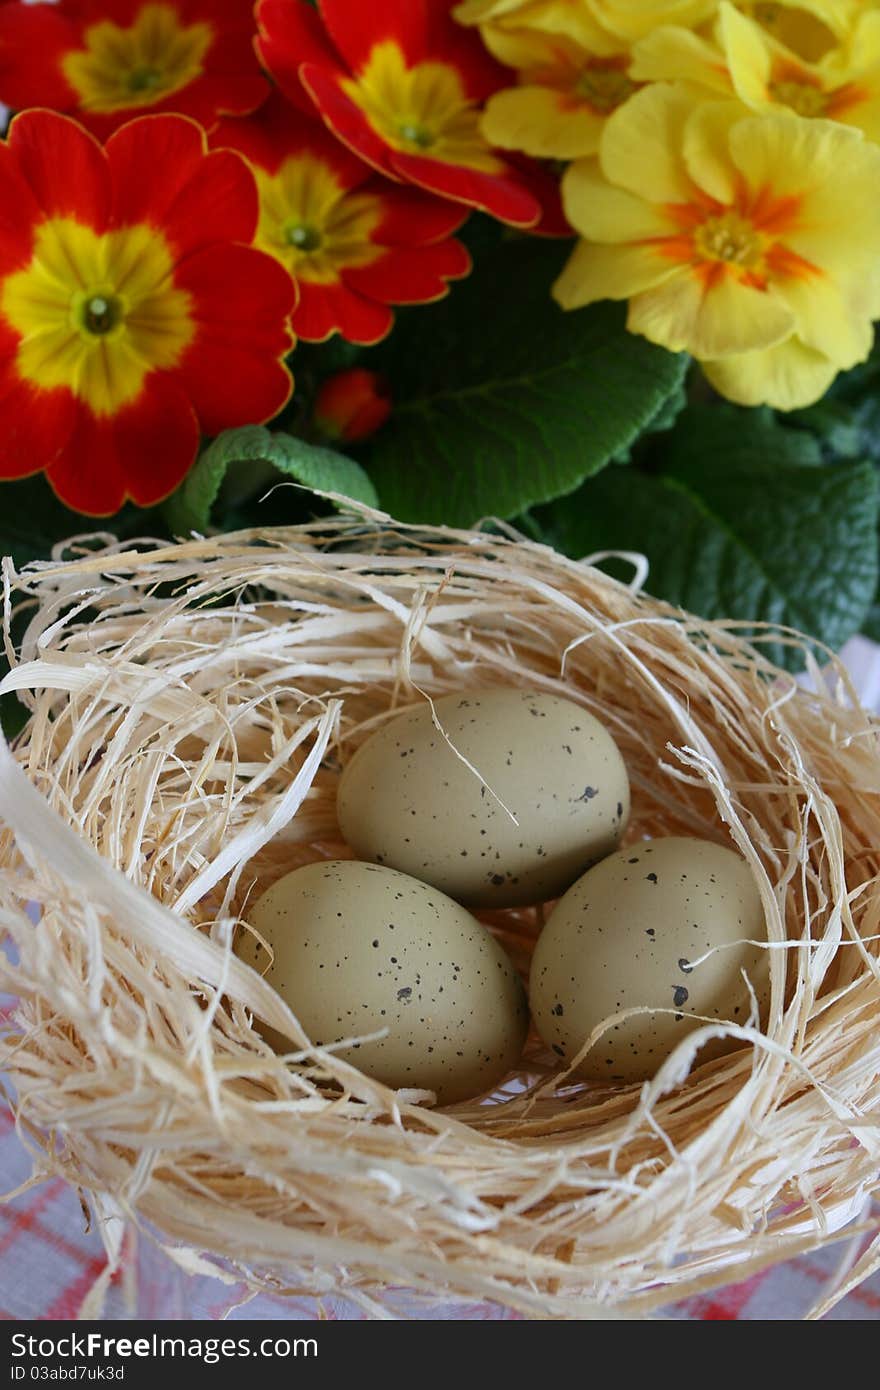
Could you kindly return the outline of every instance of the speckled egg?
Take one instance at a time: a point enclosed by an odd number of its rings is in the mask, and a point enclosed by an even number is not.
[[[496,689],[444,696],[434,702],[439,729],[426,702],[387,722],[356,751],[340,779],[337,804],[341,832],[358,856],[414,875],[462,902],[484,908],[526,905],[559,896],[588,866],[614,850],[629,816],[629,783],[623,759],[612,737],[598,720],[570,700],[518,689]]]
[[[731,849],[706,841],[678,836],[642,842],[617,852],[584,874],[554,908],[537,943],[530,974],[530,1003],[534,1021],[544,1041],[565,1061],[574,1058],[598,1023],[622,1010],[638,1006],[669,1010],[633,1016],[606,1029],[577,1069],[584,1077],[630,1082],[649,1078],[688,1032],[699,1026],[692,1015],[745,1024],[750,1013],[750,995],[741,973],[745,971],[762,1003],[767,1002],[768,951],[746,943],[766,940],[765,916],[755,881],[745,861]],[[728,1051],[740,1044],[724,1040],[700,1052],[703,1058]]]
[[[340,1049],[339,1055],[370,1076],[394,1088],[422,1088],[434,1091],[440,1103],[449,1103],[490,1091],[518,1062],[528,1028],[528,1012],[523,987],[506,954],[494,938],[469,912],[433,888],[393,869],[354,861],[327,861],[298,868],[275,883],[248,909],[247,920],[271,946],[275,958],[266,974],[314,1042],[323,1045],[387,1028],[386,1038]],[[250,933],[243,933],[239,953],[249,964],[264,972],[267,954]],[[259,1029],[277,1051],[290,1050],[292,1045],[270,1028]]]

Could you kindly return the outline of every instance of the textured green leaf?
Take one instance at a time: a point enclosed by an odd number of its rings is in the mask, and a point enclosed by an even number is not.
[[[868,461],[815,467],[815,443],[803,432],[787,430],[761,417],[746,424],[740,412],[719,409],[690,411],[669,442],[660,474],[653,476],[627,470],[609,470],[586,484],[575,497],[540,511],[538,520],[550,540],[572,556],[608,549],[639,550],[650,559],[648,591],[700,615],[790,625],[836,649],[864,623],[877,586],[878,489],[875,471]],[[780,664],[798,667],[798,653],[776,642],[770,653]]]
[[[361,466],[354,461],[331,450],[313,445],[293,436],[272,432],[261,426],[249,426],[224,432],[203,453],[180,487],[165,504],[165,514],[172,531],[181,535],[193,530],[203,531],[210,525],[211,513],[229,469],[248,464],[255,466],[254,482],[258,486],[267,467],[315,491],[335,493],[374,506],[377,500],[374,486]],[[275,475],[269,470],[269,480]]]
[[[384,508],[403,520],[469,525],[488,514],[508,518],[536,504],[567,493],[626,448],[660,413],[682,383],[688,362],[625,332],[623,306],[605,303],[565,314],[551,298],[550,287],[570,247],[532,238],[500,244],[468,281],[454,287],[447,300],[401,317],[393,334],[368,360],[391,381],[395,407],[390,420],[368,445],[364,455]]]

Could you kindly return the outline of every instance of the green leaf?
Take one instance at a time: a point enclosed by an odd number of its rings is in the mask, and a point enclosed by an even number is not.
[[[816,467],[816,443],[801,431],[788,430],[763,417],[718,407],[688,411],[668,443],[661,472],[656,477],[628,470],[609,470],[586,484],[575,498],[545,509],[537,517],[549,539],[570,555],[579,557],[604,549],[642,551],[650,561],[649,592],[702,616],[789,625],[835,649],[861,627],[877,588],[878,487],[874,468],[867,461]],[[797,651],[773,642],[768,651],[778,663],[796,669],[802,664]]]
[[[384,507],[401,520],[469,525],[488,515],[508,518],[536,504],[567,493],[625,449],[660,412],[682,382],[688,362],[625,332],[623,306],[604,303],[566,314],[552,301],[550,289],[570,246],[534,238],[500,243],[469,280],[453,287],[449,297],[437,305],[401,317],[389,340],[369,356],[369,366],[384,372],[390,380],[395,404],[391,419],[366,447],[364,456]]]
[[[255,487],[273,482],[276,471],[316,491],[337,493],[372,506],[377,502],[375,488],[361,466],[345,456],[286,434],[272,433],[260,425],[224,431],[202,454],[180,487],[165,504],[165,514],[172,531],[178,534],[206,530],[210,524],[211,513],[229,469],[245,465]]]

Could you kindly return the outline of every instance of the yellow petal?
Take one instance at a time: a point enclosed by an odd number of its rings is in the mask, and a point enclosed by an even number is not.
[[[563,205],[569,222],[588,239],[599,242],[633,242],[668,235],[676,230],[663,215],[659,208],[634,194],[608,183],[595,159],[582,159],[569,166],[562,180]]]
[[[831,177],[846,178],[849,166],[858,153],[861,140],[858,132],[836,123],[819,119],[804,119],[793,114],[774,111],[761,116],[751,116],[744,119],[730,132],[731,156],[754,192],[770,188],[775,196],[798,196],[823,186]]]
[[[481,126],[483,134],[490,144],[505,149],[519,150],[538,158],[575,159],[596,153],[605,121],[584,105],[571,105],[557,89],[541,86],[524,86],[501,91],[491,98],[482,119]]]
[[[741,103],[733,101],[707,101],[700,104],[690,115],[683,133],[683,158],[689,174],[698,187],[722,204],[731,205],[735,200],[739,178],[731,157],[730,146],[730,131],[745,115]]]
[[[592,11],[605,27],[624,38],[631,40],[641,37],[660,25],[669,24],[688,26],[695,25],[710,17],[716,8],[717,0],[586,0]]]
[[[462,0],[453,10],[454,18],[464,25],[481,24],[489,20],[496,19],[506,14],[522,7],[522,0]]]
[[[731,95],[732,87],[724,56],[716,45],[686,29],[670,26],[663,26],[648,34],[634,44],[630,73],[635,81],[684,81],[725,96]]]
[[[740,284],[734,272],[727,272],[713,287],[706,289],[702,280],[689,269],[636,297],[630,305],[628,328],[673,351],[687,351],[698,358],[717,358],[770,346],[785,339],[794,329],[794,316],[786,306],[772,295]]]
[[[712,386],[725,397],[741,405],[754,406],[765,404],[782,411],[804,408],[815,403],[824,395],[837,373],[837,367],[824,356],[791,337],[784,342],[768,349],[726,358],[722,361],[703,361],[700,366]]]
[[[719,42],[725,55],[736,94],[744,104],[757,110],[762,110],[773,104],[768,89],[772,68],[772,56],[767,36],[758,25],[734,9],[732,5],[722,0],[718,29]]]
[[[870,321],[876,295],[876,284],[867,279],[854,287],[854,294],[846,297],[835,282],[825,275],[807,280],[788,277],[774,279],[774,290],[794,313],[798,338],[807,346],[821,353],[841,369],[847,369],[864,360],[870,351],[873,340],[873,329]]]
[[[604,299],[627,299],[679,273],[679,267],[660,257],[654,251],[642,246],[606,246],[580,241],[574,249],[565,267],[553,286],[553,296],[563,309],[572,309]]]
[[[845,276],[863,273],[880,258],[880,148],[863,140],[858,131],[832,122],[772,113],[759,117],[750,117],[737,124],[729,133],[732,158],[753,192],[768,190],[775,199],[795,199],[789,225],[775,229],[784,244],[818,267]]]
[[[560,45],[565,52],[592,53],[599,56],[613,56],[627,51],[625,43],[605,30],[589,16],[589,12],[581,8],[574,10],[566,4],[525,5],[520,11],[480,27],[483,41],[498,60],[516,68],[531,68],[538,62],[553,61]]]
[[[670,85],[658,83],[642,89],[612,115],[606,123],[600,146],[600,160],[603,171],[608,179],[652,202],[661,203],[681,203],[689,201],[693,191],[680,154],[685,123],[695,103],[687,93]]]

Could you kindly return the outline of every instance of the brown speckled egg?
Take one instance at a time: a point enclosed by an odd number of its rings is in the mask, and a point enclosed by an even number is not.
[[[443,733],[433,723],[429,704],[423,703],[388,722],[360,747],[342,773],[336,805],[342,834],[358,856],[414,875],[462,902],[484,908],[526,905],[559,896],[587,867],[616,848],[629,815],[629,780],[620,752],[606,729],[584,709],[565,699],[518,689],[494,689],[440,697],[434,705]],[[457,756],[450,743],[478,774]]]
[[[762,1004],[767,1000],[769,952],[746,941],[766,941],[766,923],[760,897],[750,869],[738,853],[714,843],[680,836],[644,841],[614,854],[584,874],[554,908],[537,943],[531,968],[530,1003],[534,1021],[544,1041],[565,1061],[573,1059],[598,1023],[622,1010],[639,1006],[670,1011],[635,1015],[605,1030],[577,1070],[592,1080],[638,1081],[651,1077],[686,1033],[701,1025],[691,1015],[738,1023],[748,1022],[751,998],[741,972],[745,970]],[[741,1044],[726,1041],[710,1044],[700,1057],[716,1056]]]
[[[492,1090],[519,1059],[527,1032],[528,1014],[523,987],[506,954],[491,934],[463,908],[426,884],[391,869],[353,861],[327,861],[298,868],[275,883],[248,909],[247,920],[273,948],[274,960],[266,974],[314,1042],[323,1045],[388,1028],[386,1038],[340,1049],[339,1055],[370,1076],[394,1088],[422,1088],[434,1091],[440,1103],[449,1103]],[[262,973],[268,956],[250,933],[243,933],[238,954]],[[259,1029],[278,1052],[294,1047],[270,1028]]]

